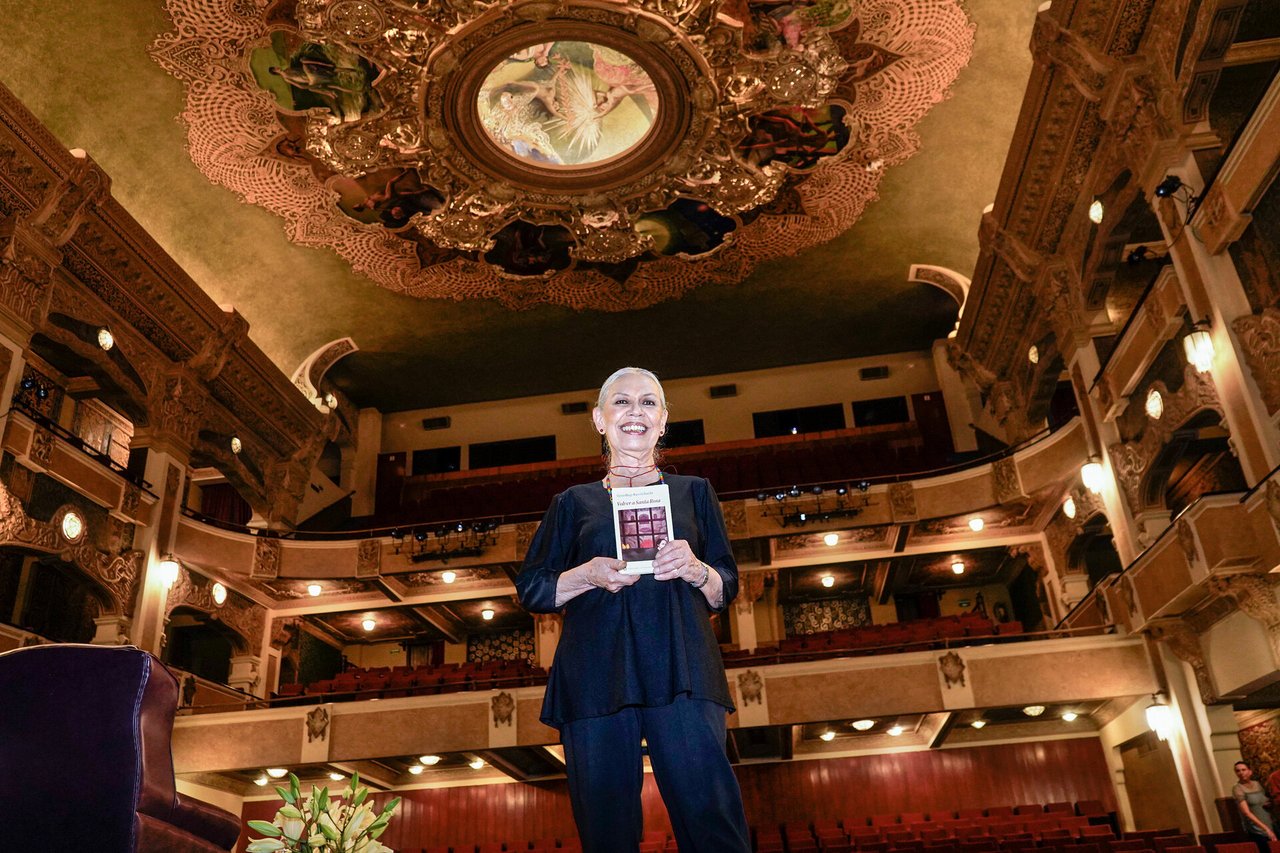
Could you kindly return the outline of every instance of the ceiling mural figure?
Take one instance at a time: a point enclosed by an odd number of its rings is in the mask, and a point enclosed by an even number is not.
[[[515,310],[545,303],[608,311],[637,308],[672,299],[703,283],[735,284],[759,263],[828,241],[852,226],[876,195],[885,171],[913,156],[921,146],[913,128],[949,88],[972,55],[974,31],[958,0],[576,0],[491,3],[454,0],[282,0],[211,4],[202,0],[166,0],[175,27],[151,45],[154,59],[187,85],[186,123],[191,158],[208,178],[282,217],[291,241],[335,250],[357,271],[390,290],[423,298],[494,299]]]

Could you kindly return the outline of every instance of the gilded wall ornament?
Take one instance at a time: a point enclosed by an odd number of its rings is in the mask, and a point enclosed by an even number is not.
[[[849,228],[875,196],[885,169],[906,161],[920,149],[914,126],[946,92],[972,54],[974,31],[958,0],[881,0],[865,8],[843,3],[772,4],[763,0],[598,0],[408,3],[391,0],[305,0],[290,8],[166,0],[175,28],[152,44],[155,61],[186,84],[191,157],[206,176],[284,218],[291,240],[333,249],[383,287],[422,298],[493,298],[514,309],[546,303],[622,311],[671,299],[705,282],[738,283],[756,264],[829,240]],[[769,209],[784,190],[801,200],[798,211]]]

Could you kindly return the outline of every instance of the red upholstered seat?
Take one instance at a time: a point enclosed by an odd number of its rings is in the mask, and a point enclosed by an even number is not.
[[[1076,807],[1077,814],[1082,816],[1103,815],[1107,813],[1105,808],[1101,802],[1096,800],[1084,800],[1077,802]]]
[[[1248,841],[1244,842],[1240,842],[1220,844],[1216,847],[1216,853],[1256,853],[1257,847],[1253,842]]]
[[[1186,834],[1177,834],[1179,835],[1157,836],[1152,839],[1156,850],[1162,853],[1170,848],[1177,848],[1195,846],[1195,841],[1192,835]]]

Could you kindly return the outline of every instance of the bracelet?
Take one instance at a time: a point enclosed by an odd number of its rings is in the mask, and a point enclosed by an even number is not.
[[[710,575],[710,567],[705,562],[699,561],[705,571],[699,582],[695,583],[690,582],[690,586],[694,589],[699,590],[703,588],[708,583]]]

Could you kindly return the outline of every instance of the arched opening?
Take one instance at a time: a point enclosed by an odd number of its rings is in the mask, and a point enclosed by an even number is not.
[[[203,611],[188,607],[178,607],[171,613],[167,626],[163,659],[166,664],[209,680],[225,684],[230,674],[231,658],[238,653],[242,640],[236,633]]]
[[[96,629],[94,620],[109,608],[107,596],[101,588],[75,565],[53,556],[45,556],[23,566],[26,561],[18,555],[5,563],[19,571],[18,585],[14,592],[16,623],[23,629],[55,642],[88,643],[93,639]]]
[[[1162,506],[1175,515],[1205,494],[1220,492],[1242,491],[1248,487],[1243,472],[1229,445],[1229,434],[1216,411],[1203,410],[1190,418],[1186,423],[1174,431],[1152,465],[1147,477],[1143,498],[1147,506]]]
[[[1100,581],[1113,574],[1119,574],[1124,568],[1115,546],[1111,530],[1105,515],[1098,513],[1086,521],[1080,533],[1070,544],[1067,551],[1068,564],[1073,571],[1087,574],[1089,589],[1095,587]]]

